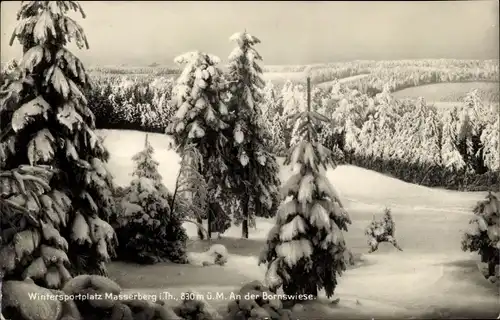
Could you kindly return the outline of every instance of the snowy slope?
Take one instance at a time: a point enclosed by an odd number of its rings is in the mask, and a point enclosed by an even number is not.
[[[498,90],[498,82],[457,82],[455,83],[439,83],[416,86],[393,92],[393,96],[396,98],[413,98],[422,97],[426,99],[426,101],[438,101],[459,102],[469,92],[475,89],[484,90]]]
[[[369,74],[361,74],[359,75],[353,76],[340,79],[338,79],[338,82],[341,83],[347,84],[350,82],[360,80],[369,76]],[[314,85],[320,88],[326,89],[330,87],[336,80],[332,80],[334,81],[327,81]]]
[[[460,248],[460,240],[475,202],[484,197],[483,193],[467,193],[428,188],[411,184],[371,171],[352,166],[340,166],[328,172],[328,176],[339,192],[353,222],[345,236],[347,244],[354,252],[363,253],[368,264],[348,271],[340,278],[336,296],[342,298],[339,307],[374,317],[391,314],[395,317],[417,315],[427,312],[446,312],[460,316],[457,306],[470,311],[487,309],[490,315],[500,313],[499,297],[492,285],[482,278],[475,264],[478,256],[463,253]],[[112,155],[108,165],[117,182],[122,185],[129,182],[132,169],[131,156],[143,147],[145,132],[130,131],[99,130],[99,134],[106,137],[105,144]],[[374,215],[382,215],[381,209],[387,205],[392,208],[397,230],[395,235],[404,251],[399,253],[389,245],[382,244],[378,252],[368,255],[364,230]],[[164,135],[150,134],[149,140],[155,149],[155,157],[160,163],[159,170],[168,188],[174,187],[179,157],[167,150],[168,142]],[[257,266],[257,258],[232,255],[226,267],[253,279],[263,279],[265,268]],[[257,228],[250,230],[250,238],[263,241],[273,224],[272,220],[258,219]],[[237,227],[232,227],[223,236],[228,237],[240,237],[242,231]],[[185,224],[189,236],[194,237],[197,233],[193,226]],[[289,174],[288,168],[282,168],[281,176],[284,180]],[[332,308],[333,313],[341,311]]]
[[[329,171],[328,176],[334,185],[338,189],[345,200],[369,204],[390,205],[403,205],[425,209],[429,208],[438,209],[459,209],[482,198],[485,193],[467,193],[429,188],[404,182],[370,170],[348,165],[344,165]],[[105,138],[104,143],[111,155],[109,163],[110,170],[118,185],[124,185],[130,182],[133,164],[131,157],[142,149],[145,137],[145,132],[126,130],[98,130],[100,136]],[[149,140],[155,150],[154,158],[160,162],[159,171],[163,177],[165,185],[170,189],[174,187],[177,173],[179,169],[179,157],[174,151],[168,150],[169,142],[164,134],[149,133]],[[289,169],[283,167],[280,174],[283,181],[289,174]],[[278,159],[281,164],[283,159]]]

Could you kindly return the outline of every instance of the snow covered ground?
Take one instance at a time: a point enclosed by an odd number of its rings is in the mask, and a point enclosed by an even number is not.
[[[498,82],[456,82],[454,83],[439,83],[417,86],[408,88],[394,92],[393,96],[397,98],[412,98],[423,97],[428,101],[447,101],[451,102],[458,101],[470,91],[476,89],[489,91],[494,90],[498,91]]]
[[[430,317],[472,317],[478,314],[478,310],[484,310],[482,316],[495,317],[500,313],[499,290],[480,275],[476,264],[477,256],[461,252],[460,239],[470,217],[470,211],[476,202],[484,197],[485,193],[468,193],[428,188],[403,182],[375,172],[352,166],[340,166],[328,172],[328,176],[339,192],[353,222],[345,238],[348,246],[355,252],[362,253],[366,263],[362,267],[349,270],[340,278],[336,294],[341,300],[338,306],[321,311],[360,317],[405,317],[426,315]],[[127,184],[131,180],[132,164],[131,157],[143,147],[145,133],[133,131],[99,130],[99,134],[105,137],[105,143],[111,154],[109,168],[119,185]],[[392,209],[396,225],[396,237],[404,251],[400,252],[388,245],[382,244],[378,252],[368,254],[364,230],[374,215],[381,216],[385,205]],[[168,141],[164,135],[149,133],[149,140],[155,149],[155,157],[160,163],[159,170],[167,187],[172,188],[175,183],[179,157],[172,151],[167,151]],[[244,278],[263,279],[264,267],[257,267],[257,256],[232,254],[220,277],[226,272],[241,274]],[[255,230],[250,230],[250,239],[263,242],[273,221],[259,219]],[[223,236],[239,238],[241,234],[240,228],[232,227]],[[200,290],[228,290],[227,286],[217,287],[214,275],[214,286],[194,288]],[[193,225],[186,224],[186,230],[191,237],[197,236]],[[281,175],[282,179],[288,175],[288,168],[282,168]],[[129,290],[151,291],[156,289],[134,288]],[[235,283],[234,287],[240,287],[242,283]]]
[[[467,94],[469,92],[475,89],[491,92],[492,95],[495,90],[498,94],[498,82],[459,82],[457,83],[439,83],[417,86],[408,88],[398,91],[392,93],[394,97],[398,99],[423,97],[428,103],[433,105],[440,110],[445,110],[462,105],[461,101]],[[488,102],[490,103],[498,106],[498,102]],[[486,98],[483,102],[487,103]]]

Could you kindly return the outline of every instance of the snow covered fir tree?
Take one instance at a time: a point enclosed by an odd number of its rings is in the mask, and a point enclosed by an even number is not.
[[[208,236],[211,237],[211,232],[222,232],[229,227],[230,219],[228,213],[229,207],[224,204],[230,203],[227,199],[231,186],[226,178],[228,169],[224,156],[227,140],[223,131],[229,127],[228,123],[229,115],[228,108],[224,102],[225,98],[223,94],[225,87],[221,72],[217,65],[221,59],[209,54],[198,52],[190,52],[176,58],[175,62],[185,66],[177,81],[172,98],[177,110],[166,131],[172,136],[179,151],[191,144],[195,145],[203,160],[203,165],[199,169],[208,186],[207,211],[204,216],[197,217],[197,221],[200,225],[203,219],[208,219]],[[203,232],[199,230],[198,235],[203,239]]]
[[[233,192],[238,205],[233,214],[234,222],[242,224],[242,237],[249,238],[249,222],[254,221],[254,215],[267,218],[275,215],[278,203],[278,187],[280,183],[278,176],[279,169],[274,156],[270,151],[272,139],[269,132],[263,125],[261,109],[263,104],[263,89],[265,84],[262,78],[262,70],[258,63],[262,58],[254,47],[260,40],[246,32],[236,33],[229,38],[238,44],[229,57],[228,79],[231,98],[228,104],[230,113],[233,117],[231,124],[228,141],[232,141],[229,146],[232,161],[231,166],[231,174],[229,178],[233,180]]]
[[[72,39],[79,48],[88,47],[87,40],[81,27],[66,15],[70,9],[85,15],[76,1],[33,1],[22,3],[18,16],[19,23],[12,36],[11,43],[17,38],[23,47],[23,56],[19,63],[19,76],[3,84],[1,94],[0,122],[1,138],[0,148],[1,192],[2,208],[8,207],[15,210],[3,210],[1,215],[2,245],[0,252],[0,269],[4,274],[4,281],[9,280],[33,279],[39,285],[50,288],[60,288],[72,276],[82,273],[106,274],[105,262],[114,254],[116,239],[115,231],[108,223],[108,217],[114,212],[113,185],[105,164],[109,154],[94,131],[94,116],[87,106],[83,91],[89,84],[89,78],[83,65],[65,46]]]
[[[347,231],[347,225],[351,223],[347,212],[340,201],[338,193],[326,177],[327,168],[334,165],[332,158],[332,152],[317,142],[314,121],[329,121],[323,116],[310,110],[310,95],[308,95],[308,110],[293,116],[293,120],[303,120],[301,127],[297,131],[302,139],[290,148],[285,163],[293,168],[293,174],[282,187],[281,192],[282,202],[277,213],[276,224],[269,232],[266,247],[261,254],[259,263],[267,263],[266,281],[271,290],[276,291],[280,286],[286,295],[306,294],[317,297],[319,290],[324,289],[328,298],[333,296],[338,277],[346,270],[345,251],[347,250],[342,230]],[[308,94],[310,91],[310,81],[308,77]]]
[[[154,263],[166,260],[179,263],[186,263],[186,244],[187,236],[182,224],[181,218],[173,212],[170,207],[172,197],[162,181],[162,177],[158,172],[158,163],[153,157],[154,150],[148,140],[148,134],[146,136],[144,148],[133,157],[135,168],[132,174],[134,178],[125,190],[120,205],[122,209],[117,216],[115,228],[119,243],[117,253],[120,260],[132,261],[142,263]]]
[[[473,211],[475,216],[469,222],[469,227],[462,239],[462,247],[463,251],[477,252],[481,258],[481,262],[485,264],[484,276],[493,282],[500,282],[500,205],[500,194],[490,192],[487,196],[485,200],[479,201]]]

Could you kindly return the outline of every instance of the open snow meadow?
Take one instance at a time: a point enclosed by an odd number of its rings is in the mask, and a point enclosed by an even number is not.
[[[485,196],[485,192],[462,192],[428,188],[411,184],[366,169],[345,165],[328,172],[328,178],[338,190],[353,222],[345,236],[346,242],[357,257],[357,265],[346,271],[340,279],[334,298],[340,298],[339,304],[334,306],[324,303],[304,307],[304,317],[365,318],[399,318],[403,317],[432,318],[494,318],[500,313],[498,289],[478,272],[476,255],[462,252],[460,245],[460,240],[471,216],[471,208]],[[165,290],[180,295],[188,290],[194,290],[202,295],[212,292],[222,292],[228,296],[244,283],[253,279],[264,280],[265,268],[257,266],[259,253],[274,222],[270,219],[257,219],[257,228],[250,230],[249,239],[241,239],[241,229],[233,226],[223,234],[221,239],[213,239],[210,243],[221,243],[227,246],[230,255],[226,266],[201,267],[197,266],[185,267],[167,263],[150,266],[129,265],[117,262],[110,267],[111,276],[127,290],[154,294]],[[99,130],[98,135],[104,138],[104,143],[110,152],[109,168],[116,182],[125,186],[132,178],[132,156],[142,148],[145,133],[136,131]],[[378,252],[369,255],[364,230],[374,215],[378,215],[385,206],[393,207],[393,215],[397,225],[396,237],[404,251],[399,252],[389,244],[382,244]],[[160,163],[159,171],[167,188],[173,188],[179,167],[179,155],[168,149],[170,140],[163,134],[149,134],[149,140],[156,151],[154,157]],[[186,223],[185,227],[190,238],[189,246],[191,254],[204,251],[210,245],[205,241],[196,240],[196,226]],[[289,168],[280,165],[280,177],[282,181],[289,176]],[[227,301],[214,299],[210,301],[216,308],[225,308]]]

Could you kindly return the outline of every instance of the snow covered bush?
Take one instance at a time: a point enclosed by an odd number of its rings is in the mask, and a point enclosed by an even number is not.
[[[23,47],[23,56],[19,63],[19,77],[5,84],[1,89],[0,128],[0,158],[2,202],[9,202],[16,213],[7,217],[2,213],[1,229],[14,231],[2,236],[3,245],[0,253],[2,268],[5,273],[5,280],[34,279],[38,284],[51,288],[59,288],[74,275],[81,272],[106,274],[105,263],[113,255],[116,237],[113,228],[106,222],[115,209],[112,179],[105,166],[109,154],[94,131],[94,116],[87,106],[87,100],[82,92],[90,83],[83,64],[65,47],[70,40],[74,40],[79,48],[88,47],[86,38],[81,27],[66,14],[70,9],[84,14],[77,1],[32,2],[22,2],[18,15],[19,23],[12,36],[11,43],[17,38]]]
[[[398,244],[395,237],[395,223],[391,214],[391,209],[385,208],[383,217],[379,220],[376,220],[374,216],[372,221],[366,229],[364,234],[368,236],[368,244],[370,247],[369,254],[377,250],[379,244],[383,242],[387,242],[391,243],[394,247],[401,251],[403,251]]]
[[[204,300],[192,299],[192,297],[200,296],[200,294],[192,290],[186,291],[185,297],[180,304],[173,308],[174,312],[182,319],[189,319],[218,320],[222,320],[222,318],[219,314],[208,302]]]
[[[273,298],[273,293],[259,281],[252,281],[252,282],[245,284],[238,292],[240,298],[230,302],[227,307],[227,313],[224,318],[225,320],[240,319],[271,320],[278,320],[285,319],[292,320],[297,319],[290,310],[283,307],[281,300]]]
[[[260,257],[260,263],[267,263],[266,283],[273,292],[281,286],[285,294],[291,295],[298,294],[311,294],[316,297],[319,290],[324,288],[328,297],[333,296],[337,281],[337,274],[341,275],[346,269],[346,263],[344,255],[346,248],[342,230],[347,231],[347,226],[351,221],[339,198],[338,193],[326,177],[327,167],[333,165],[332,152],[316,142],[314,132],[313,121],[329,121],[325,117],[315,112],[311,112],[309,106],[308,111],[297,114],[293,118],[303,120],[303,125],[297,130],[302,138],[296,145],[292,146],[286,159],[285,165],[291,165],[293,171],[291,176],[282,187],[281,194],[283,201],[279,207],[275,225],[269,233],[266,246]]]
[[[210,256],[213,257],[214,264],[224,266],[228,259],[228,253],[227,249],[224,245],[218,244],[214,244],[216,245],[212,245],[206,253]]]
[[[218,265],[222,266],[226,264],[229,256],[227,248],[221,244],[214,244],[205,252],[192,252],[188,253],[188,259],[190,264],[200,266],[205,266]]]
[[[146,136],[144,149],[134,156],[135,168],[132,174],[135,178],[131,183],[129,187],[124,190],[125,195],[121,201],[122,211],[117,215],[115,229],[119,241],[118,258],[143,263],[153,263],[165,260],[182,263],[186,262],[186,244],[187,236],[182,224],[181,218],[171,211],[171,197],[167,189],[163,184],[161,176],[158,172],[158,162],[153,159],[153,149]]]
[[[232,190],[239,205],[233,213],[233,219],[237,224],[242,222],[242,237],[249,238],[249,222],[253,221],[253,216],[270,217],[275,215],[278,203],[278,187],[280,182],[278,176],[278,166],[275,158],[271,151],[271,137],[269,131],[261,123],[262,114],[260,110],[264,104],[262,91],[265,85],[262,79],[262,70],[258,63],[262,58],[253,47],[261,41],[247,32],[233,34],[230,39],[238,44],[229,57],[228,80],[230,84],[230,92],[231,98],[228,103],[229,113],[235,117],[230,122],[232,126],[228,136],[230,152],[232,158],[231,173],[228,177],[232,186]]]
[[[228,202],[225,198],[231,186],[226,184],[225,179],[228,173],[228,168],[224,156],[226,140],[223,130],[228,129],[228,108],[224,103],[222,93],[225,88],[220,70],[217,66],[221,59],[211,55],[199,52],[190,52],[176,58],[175,62],[179,64],[185,64],[185,68],[177,80],[173,93],[173,102],[176,112],[166,131],[172,136],[178,148],[182,150],[187,145],[194,144],[201,156],[203,165],[197,169],[205,180],[208,186],[208,193],[207,198],[208,206],[207,210],[215,204],[219,203],[225,211]],[[227,215],[218,214],[214,216],[207,212],[208,224],[208,236],[211,237],[211,232],[220,230],[212,230],[212,226],[217,225],[225,226],[225,223],[213,223],[213,220],[227,220]],[[213,209],[210,213],[221,213]]]
[[[473,211],[475,216],[470,220],[468,230],[466,230],[461,243],[463,251],[477,252],[481,258],[481,262],[487,264],[487,270],[485,277],[494,282],[498,281],[500,276],[499,270],[500,262],[500,194],[490,192],[487,196],[485,200],[479,201]]]

